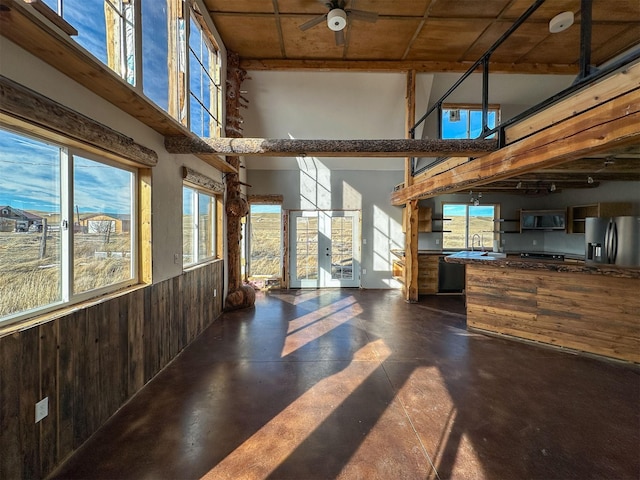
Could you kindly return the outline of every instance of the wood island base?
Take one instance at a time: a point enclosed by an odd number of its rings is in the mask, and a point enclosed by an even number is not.
[[[497,264],[474,262],[466,264],[467,326],[471,329],[476,329],[567,348],[629,362],[640,363],[640,279],[584,273],[540,270],[504,267],[500,268]]]

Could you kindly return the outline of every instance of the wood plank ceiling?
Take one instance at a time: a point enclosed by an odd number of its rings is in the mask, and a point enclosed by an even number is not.
[[[331,68],[359,68],[403,70],[409,68],[434,71],[464,71],[484,53],[532,4],[533,0],[348,0],[345,8],[374,12],[380,16],[374,24],[349,17],[343,46],[337,46],[332,32],[324,21],[304,32],[299,29],[302,24],[328,11],[324,0],[204,0],[210,15],[226,46],[240,56],[246,68],[320,68],[323,64]],[[530,18],[492,57],[492,62],[506,71],[522,73],[575,72],[579,59],[579,28],[569,29],[559,35],[549,34],[548,21],[562,11],[573,11],[578,25],[580,21],[580,0],[547,0]],[[593,0],[593,62],[597,65],[637,43],[640,36],[640,2],[636,0]]]
[[[203,0],[209,13],[227,48],[241,56],[241,67],[250,70],[271,69],[286,70],[315,69],[387,71],[466,71],[532,4],[533,0],[348,0],[345,8],[378,13],[378,19],[374,24],[349,17],[343,45],[339,46],[324,20],[303,32],[299,26],[329,11],[324,0]],[[492,55],[490,71],[495,72],[532,73],[577,73],[580,57],[581,0],[548,0]],[[627,147],[538,172],[486,186],[485,190],[518,190],[522,193],[536,193],[554,186],[558,192],[563,188],[596,187],[600,181],[621,180],[640,180],[640,147]],[[592,65],[597,66],[636,45],[640,42],[640,0],[593,0]],[[577,25],[559,34],[549,34],[548,22],[557,14],[564,11],[573,11]],[[587,183],[589,176],[595,181]]]

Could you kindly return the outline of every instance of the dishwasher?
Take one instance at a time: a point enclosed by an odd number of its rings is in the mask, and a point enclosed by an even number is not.
[[[444,256],[439,258],[438,275],[438,293],[462,293],[465,288],[465,264],[449,263],[444,260]]]

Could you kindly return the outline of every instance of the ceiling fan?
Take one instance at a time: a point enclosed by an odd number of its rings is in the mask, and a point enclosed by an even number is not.
[[[327,25],[329,29],[335,32],[335,36],[336,46],[344,45],[345,38],[344,35],[344,30],[347,25],[348,18],[366,21],[372,23],[376,22],[378,17],[378,13],[345,8],[347,0],[332,0],[324,4],[329,8],[329,12],[314,18],[299,26],[300,30],[305,31],[321,23],[326,19]]]

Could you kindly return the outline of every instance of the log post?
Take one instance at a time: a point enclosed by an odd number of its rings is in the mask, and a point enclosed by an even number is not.
[[[226,200],[228,265],[228,293],[225,304],[225,310],[232,310],[251,307],[255,302],[255,292],[253,288],[242,284],[241,265],[241,217],[247,215],[249,208],[248,202],[241,195],[241,185],[238,173],[231,173],[227,173],[226,178],[227,195]],[[241,85],[247,74],[247,72],[239,68],[239,56],[230,52],[228,56],[227,70],[226,115],[225,134],[229,137],[238,138],[242,136],[240,111]],[[238,172],[241,159],[237,156],[226,156],[227,162]]]
[[[404,292],[405,300],[409,302],[418,302],[418,206],[418,199],[413,199],[406,203],[405,214],[407,215],[405,239],[405,259],[404,282]]]

